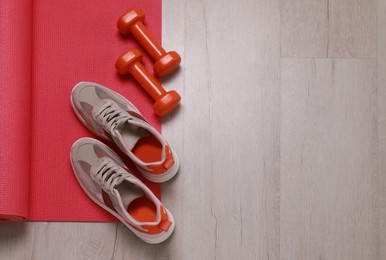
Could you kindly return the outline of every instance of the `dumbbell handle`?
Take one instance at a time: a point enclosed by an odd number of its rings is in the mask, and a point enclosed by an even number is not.
[[[140,20],[137,22],[131,26],[130,31],[131,33],[134,37],[141,45],[152,58],[153,60],[157,60],[167,53],[166,52],[158,42],[152,35]]]
[[[166,92],[159,82],[146,70],[140,62],[136,62],[130,67],[129,72],[138,82],[154,100],[156,100],[161,96],[165,94]]]

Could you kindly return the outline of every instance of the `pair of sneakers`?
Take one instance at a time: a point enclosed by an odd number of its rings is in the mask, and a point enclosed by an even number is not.
[[[91,138],[81,138],[73,144],[71,151],[71,164],[76,177],[80,185],[88,196],[97,204],[117,218],[124,224],[136,235],[144,241],[153,244],[162,242],[170,236],[174,229],[174,220],[172,215],[147,186],[131,173],[117,154],[102,142]],[[179,168],[179,162],[177,156],[162,136],[154,127],[150,125],[134,105],[122,96],[115,92],[98,84],[90,82],[80,82],[74,88],[71,95],[71,102],[75,113],[80,120],[91,132],[100,137],[111,141],[118,146],[123,153],[128,156],[142,175],[150,181],[160,183],[171,179],[177,172]]]

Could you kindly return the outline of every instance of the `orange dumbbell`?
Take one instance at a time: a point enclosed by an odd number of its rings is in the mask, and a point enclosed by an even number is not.
[[[162,116],[167,114],[173,110],[179,103],[181,99],[180,95],[174,90],[167,92],[165,90],[161,85],[143,66],[141,62],[142,60],[142,55],[139,50],[134,48],[125,53],[120,56],[116,62],[115,66],[119,73],[123,75],[130,73],[146,91],[153,99],[155,102],[153,106],[154,111],[157,115]]]
[[[154,66],[154,71],[157,76],[162,77],[167,75],[177,69],[181,61],[181,58],[178,53],[174,51],[166,52],[162,47],[154,38],[147,29],[142,22],[145,18],[143,11],[137,8],[129,11],[120,17],[117,24],[119,30],[122,34],[126,35],[131,33],[134,37],[151,57],[155,63]]]

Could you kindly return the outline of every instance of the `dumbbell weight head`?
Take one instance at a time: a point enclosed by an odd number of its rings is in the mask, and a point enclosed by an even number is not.
[[[179,54],[175,51],[171,51],[165,54],[165,55],[155,62],[154,67],[154,71],[157,76],[160,77],[166,76],[178,68],[181,62],[181,58]]]
[[[121,55],[116,62],[116,64],[115,65],[117,70],[121,75],[125,75],[129,73],[130,72],[130,68],[137,62],[141,62],[143,57],[142,53],[137,49],[135,48]]]
[[[133,9],[123,15],[122,15],[118,21],[117,26],[119,30],[121,33],[126,35],[130,33],[130,29],[135,23],[139,21],[143,21],[145,19],[145,15],[141,9],[136,8],[134,9]]]
[[[172,90],[168,92],[167,92],[160,97],[153,105],[153,109],[158,116],[163,116],[167,114],[173,110],[180,103],[181,97],[176,91]]]

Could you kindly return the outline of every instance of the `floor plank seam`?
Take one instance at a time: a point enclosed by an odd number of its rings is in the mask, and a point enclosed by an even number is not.
[[[111,258],[111,260],[114,260],[117,246],[118,230],[119,223],[116,223],[115,234],[115,236],[113,248],[113,252]]]

